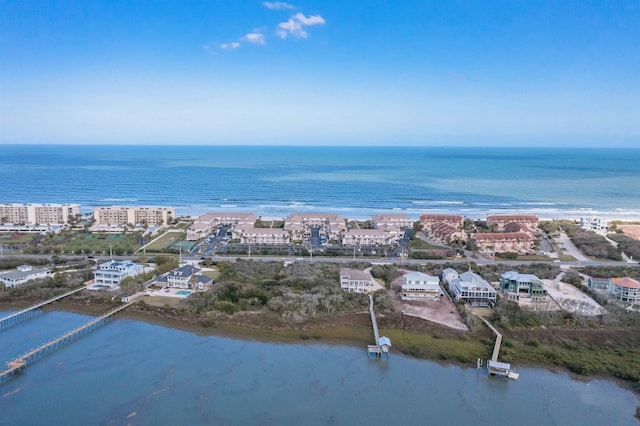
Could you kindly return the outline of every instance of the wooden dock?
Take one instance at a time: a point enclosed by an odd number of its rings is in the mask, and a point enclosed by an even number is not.
[[[76,293],[86,288],[85,285],[58,296],[52,298],[9,315],[0,319],[0,330],[4,330],[41,314],[42,312],[41,308],[49,304]]]
[[[384,336],[380,337],[375,314],[373,297],[368,294],[370,302],[370,313],[374,335],[375,345],[368,345],[368,353],[369,355],[373,354],[378,357],[382,356],[382,353],[386,353],[388,357],[388,355],[391,344],[390,339]]]
[[[7,363],[7,367],[4,371],[0,372],[0,383],[8,380],[18,372],[24,369],[36,360],[49,353],[67,344],[105,324],[111,320],[119,312],[127,308],[137,301],[132,301],[114,309],[99,317],[65,334],[42,345]]]
[[[481,319],[494,334],[496,338],[492,355],[491,360],[487,362],[488,371],[490,375],[501,377],[509,378],[514,380],[518,378],[520,374],[510,371],[510,364],[498,362],[498,358],[502,339],[502,334],[489,322],[481,316],[474,314],[477,317]],[[480,364],[480,359],[477,363]]]

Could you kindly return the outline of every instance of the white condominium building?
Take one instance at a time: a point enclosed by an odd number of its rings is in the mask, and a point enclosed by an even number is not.
[[[167,207],[137,206],[139,207],[121,206],[109,206],[105,207],[94,208],[94,213],[95,225],[106,225],[110,226],[117,225],[139,224],[144,223],[148,225],[168,225],[176,217],[175,208]]]
[[[373,226],[377,229],[382,229],[389,230],[398,231],[404,228],[413,228],[413,221],[408,215],[404,214],[380,214],[372,217],[372,222]]]
[[[68,223],[74,219],[76,215],[80,214],[80,206],[77,204],[0,204],[0,223],[25,224],[63,224]]]
[[[378,229],[352,229],[345,233],[342,239],[342,244],[346,246],[355,246],[378,245],[387,245],[396,240],[386,231]]]

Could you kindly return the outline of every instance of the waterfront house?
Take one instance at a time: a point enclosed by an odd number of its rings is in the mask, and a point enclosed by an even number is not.
[[[212,286],[213,282],[212,278],[202,274],[201,269],[191,265],[184,265],[169,272],[169,273],[157,280],[158,284],[163,287],[168,287],[184,289],[203,290],[210,288]]]
[[[403,300],[430,299],[436,300],[443,295],[439,283],[439,278],[420,272],[414,272],[403,275],[403,283],[401,287],[401,297]]]
[[[542,282],[534,274],[520,274],[514,271],[508,271],[500,275],[500,286],[503,291],[508,294],[509,298],[514,300],[518,300],[523,297],[530,298],[542,297],[546,295]]]
[[[589,230],[597,231],[602,230],[608,230],[608,224],[606,220],[602,218],[598,217],[580,217],[580,226],[582,229]]]
[[[95,285],[105,286],[107,287],[114,288],[118,286],[124,278],[137,276],[143,272],[143,266],[128,260],[120,261],[110,260],[110,261],[100,264],[98,268],[94,273]]]
[[[443,272],[443,277],[447,271],[446,277],[448,281],[450,291],[452,292],[456,300],[462,300],[475,305],[487,305],[492,306],[496,301],[496,297],[497,293],[493,286],[477,274],[471,271],[467,271],[459,275],[453,270],[449,268]]]
[[[52,275],[51,269],[45,268],[40,269],[27,265],[22,265],[17,267],[15,271],[7,272],[0,274],[0,283],[4,284],[5,287],[10,288],[16,287],[34,279],[45,278]]]
[[[340,285],[343,290],[354,293],[368,293],[374,291],[377,287],[374,282],[373,278],[369,272],[362,271],[346,268],[340,268],[339,275],[340,273]]]

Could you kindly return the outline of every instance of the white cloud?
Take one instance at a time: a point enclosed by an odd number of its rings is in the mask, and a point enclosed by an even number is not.
[[[292,10],[296,8],[292,5],[284,2],[276,1],[274,2],[263,2],[262,4],[269,9],[274,10]]]
[[[265,44],[265,38],[263,34],[253,32],[255,33],[250,33],[248,34],[244,37],[247,42],[263,45]]]
[[[301,13],[297,13],[291,17],[288,21],[279,23],[276,32],[276,34],[283,39],[290,35],[301,38],[307,38],[309,33],[302,28],[306,26],[322,25],[327,22],[319,15],[310,15],[308,17]]]
[[[230,50],[238,48],[240,45],[240,43],[236,42],[232,42],[228,43],[224,43],[220,44],[220,48],[227,50]]]
[[[305,17],[305,15],[301,13],[297,13],[294,17],[296,19],[303,25],[305,26],[316,25],[320,25],[325,24],[326,21],[319,15],[312,15],[308,17]]]

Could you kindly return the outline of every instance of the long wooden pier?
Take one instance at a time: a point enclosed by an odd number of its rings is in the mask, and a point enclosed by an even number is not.
[[[42,345],[7,363],[7,367],[4,371],[0,372],[0,382],[6,381],[35,361],[45,355],[67,344],[105,324],[111,320],[119,312],[127,308],[137,301],[132,301],[114,309],[99,317],[65,334]]]
[[[377,356],[381,356],[383,352],[389,354],[389,349],[391,345],[390,339],[386,337],[380,337],[375,314],[374,307],[374,301],[372,296],[368,294],[370,302],[370,313],[374,335],[375,345],[368,345],[368,354],[374,354]]]
[[[83,286],[34,305],[19,311],[0,319],[0,330],[3,330],[35,317],[42,313],[41,307],[49,304],[85,289],[87,287]]]

